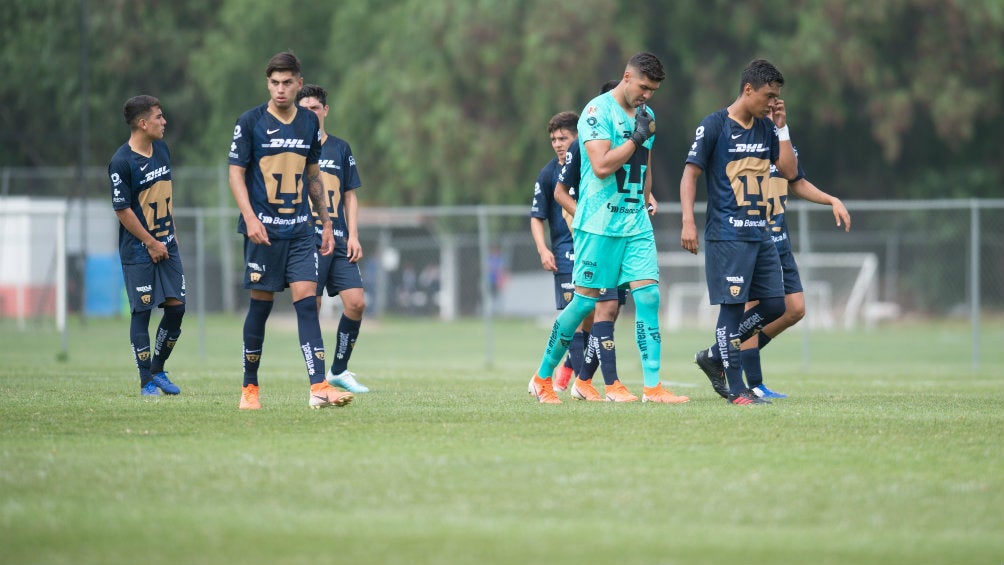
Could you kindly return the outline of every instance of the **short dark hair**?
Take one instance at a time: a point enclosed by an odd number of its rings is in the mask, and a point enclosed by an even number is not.
[[[608,80],[602,85],[599,94],[603,94],[613,89],[621,82],[618,78],[614,80]]]
[[[636,54],[629,59],[628,66],[635,68],[642,72],[646,77],[653,81],[660,82],[664,80],[666,75],[661,62],[656,55],[649,52],[642,52]]]
[[[549,121],[548,126],[548,132],[549,134],[562,129],[572,131],[577,131],[577,123],[580,117],[575,112],[569,111],[564,111],[554,115]]]
[[[775,83],[779,86],[784,86],[784,78],[780,71],[772,64],[768,61],[763,59],[756,59],[749,63],[742,73],[739,92],[742,93],[746,84],[750,84],[754,90],[758,90],[763,86]]]
[[[145,116],[155,107],[162,107],[161,102],[155,97],[148,95],[139,95],[131,98],[126,101],[123,107],[123,114],[126,122],[131,128],[135,128],[139,119]]]
[[[266,70],[266,77],[270,77],[275,72],[289,71],[298,76],[301,74],[301,67],[300,62],[296,55],[290,51],[285,51],[272,56],[267,65]]]
[[[296,103],[298,104],[302,99],[310,97],[316,98],[323,106],[327,106],[327,92],[323,87],[313,84],[307,84],[302,87],[296,96]]]

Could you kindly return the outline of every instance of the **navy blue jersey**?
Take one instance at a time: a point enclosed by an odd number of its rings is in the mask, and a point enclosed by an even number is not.
[[[332,227],[335,238],[335,246],[334,253],[336,257],[347,257],[347,240],[348,230],[345,216],[343,200],[344,194],[361,186],[361,181],[357,171],[356,163],[349,144],[343,139],[329,135],[322,145],[319,163],[322,180],[326,193],[327,208],[332,221]],[[318,246],[321,245],[322,225],[315,211],[314,216],[314,229]]]
[[[781,255],[791,252],[791,247],[788,228],[786,224],[785,213],[787,202],[789,181],[781,176],[778,172],[776,167],[773,163],[770,170],[771,172],[767,192],[766,214],[768,219],[768,227],[770,236]],[[806,177],[800,160],[797,167],[797,175],[790,183]],[[797,148],[793,148],[796,156],[798,156]]]
[[[558,176],[557,181],[566,186],[570,195],[574,200],[578,201],[578,188],[581,177],[581,164],[579,144],[576,140],[571,144],[566,152],[564,164],[560,170]]]
[[[267,111],[267,103],[247,111],[237,119],[229,155],[229,164],[245,168],[245,181],[253,211],[266,228],[269,239],[292,239],[311,234],[313,221],[310,202],[303,177],[306,166],[318,162],[321,153],[320,130],[317,116],[312,112],[298,108],[290,123],[284,123]],[[239,233],[247,234],[244,219],[240,216],[238,224]]]
[[[117,210],[132,209],[142,225],[158,241],[170,245],[175,240],[175,225],[173,219],[173,194],[170,155],[167,145],[161,140],[154,140],[152,146],[152,155],[148,158],[132,150],[127,142],[120,147],[113,156],[108,167],[113,208]],[[150,257],[143,244],[120,223],[119,228],[119,250],[122,263],[127,264],[150,262]]]
[[[530,211],[530,217],[546,220],[549,225],[551,248],[559,274],[571,273],[574,259],[572,237],[568,220],[562,208],[554,199],[554,189],[560,170],[556,156],[541,169],[535,184],[533,200]]]
[[[772,165],[779,157],[779,141],[774,123],[768,118],[754,119],[750,128],[746,129],[729,117],[726,108],[705,117],[697,129],[686,162],[699,166],[704,172],[707,188],[707,215],[704,240],[760,241],[767,237],[767,202],[766,193]]]

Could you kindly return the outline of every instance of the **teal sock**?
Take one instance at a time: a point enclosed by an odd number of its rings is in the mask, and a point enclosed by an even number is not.
[[[644,386],[653,387],[659,384],[659,373],[661,361],[661,338],[658,317],[660,298],[658,284],[651,284],[631,290],[636,306],[636,320],[635,325],[636,341],[641,357]]]
[[[546,379],[551,377],[555,368],[561,361],[564,355],[575,336],[576,329],[585,317],[593,311],[597,298],[575,293],[572,300],[561,312],[554,323],[537,373],[539,377]]]

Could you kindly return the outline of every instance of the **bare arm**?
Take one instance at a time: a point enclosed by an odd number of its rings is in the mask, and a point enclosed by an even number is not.
[[[554,256],[550,249],[547,247],[544,230],[544,222],[541,218],[530,217],[530,229],[537,251],[540,256],[542,268],[556,273],[557,269]]]
[[[320,249],[320,253],[325,256],[330,255],[334,248],[334,243],[330,216],[327,209],[327,204],[323,184],[321,180],[319,167],[318,163],[308,164],[305,170],[305,180],[307,185],[308,193],[312,206],[322,223],[322,243]]]
[[[779,173],[786,179],[794,179],[797,175],[797,159],[790,139],[780,141],[780,153],[778,159],[775,164]],[[786,127],[786,111],[783,100],[777,99],[772,110],[771,117],[778,129]]]
[[[129,208],[114,211],[121,224],[135,237],[142,242],[153,262],[157,263],[169,257],[169,253],[165,244],[156,239],[145,229],[133,210]]]
[[[652,170],[651,151],[648,156],[648,160],[644,184],[644,200],[647,206],[649,215],[654,216],[658,209],[658,203],[652,194],[652,185],[653,183],[651,173]]]
[[[635,152],[636,148],[635,143],[624,143],[612,150],[610,140],[599,139],[587,141],[584,145],[593,171],[597,178],[604,179],[623,167]]]
[[[837,227],[844,226],[845,232],[849,232],[851,225],[851,219],[848,211],[840,199],[829,194],[821,190],[812,183],[807,178],[803,178],[789,183],[789,192],[794,195],[805,200],[816,203],[831,206]]]
[[[565,212],[574,217],[577,207],[577,203],[574,198],[571,197],[567,186],[560,182],[555,184],[554,199],[562,208]]]
[[[682,214],[681,247],[694,254],[698,253],[698,238],[694,212],[697,188],[697,180],[703,171],[700,167],[691,163],[687,163],[682,174],[680,186],[680,196],[682,208]]]
[[[253,243],[258,244],[270,245],[266,229],[256,216],[251,205],[245,180],[245,168],[230,164],[229,169],[229,174],[228,178],[231,191],[237,205],[246,225],[247,236]]]
[[[349,261],[354,263],[359,261],[363,256],[363,251],[358,236],[358,200],[355,189],[345,191],[343,198],[343,205],[347,230],[347,253]]]

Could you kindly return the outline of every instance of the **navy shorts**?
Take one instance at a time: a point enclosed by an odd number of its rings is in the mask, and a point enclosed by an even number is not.
[[[167,246],[170,254],[168,258],[157,263],[150,261],[144,263],[128,264],[121,265],[126,290],[132,312],[138,312],[152,309],[160,306],[169,298],[174,298],[185,303],[186,290],[183,266],[178,247],[174,244]]]
[[[344,256],[335,257],[334,253],[325,257],[318,252],[318,279],[317,296],[322,296],[326,288],[328,295],[332,297],[344,290],[358,288],[364,288],[358,263],[351,263],[348,258]]]
[[[759,241],[706,241],[705,268],[710,304],[743,304],[748,301],[766,298],[783,297],[785,293],[780,260],[776,246],[770,239]]]
[[[245,273],[243,281],[243,288],[271,292],[281,292],[293,282],[309,281],[316,283],[318,270],[318,253],[312,233],[298,239],[280,240],[271,240],[271,245],[255,244],[245,236]]]
[[[557,273],[554,275],[555,293],[555,301],[557,310],[563,310],[571,300],[574,292],[574,285],[572,282],[572,275],[569,273],[563,274]],[[598,302],[617,300],[622,307],[626,303],[627,289],[606,288],[600,289],[600,293],[597,299]]]
[[[803,287],[800,278],[798,267],[794,258],[793,254],[790,250],[780,254],[780,259],[782,271],[784,291],[786,295],[803,292]]]

